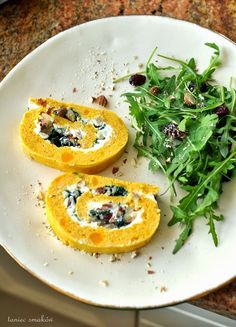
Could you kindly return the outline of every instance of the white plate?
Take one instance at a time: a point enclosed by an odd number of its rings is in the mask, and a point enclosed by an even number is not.
[[[60,34],[46,42],[20,62],[1,83],[0,92],[0,104],[1,112],[0,127],[1,135],[0,142],[1,156],[0,173],[1,187],[0,206],[1,218],[0,239],[3,246],[23,267],[48,284],[62,292],[85,302],[108,307],[131,308],[151,308],[180,302],[213,289],[235,277],[236,271],[234,253],[236,247],[235,196],[235,182],[226,184],[220,203],[220,210],[225,216],[225,221],[216,225],[220,243],[215,249],[203,219],[196,222],[193,234],[180,252],[172,256],[172,250],[179,231],[178,227],[167,228],[167,223],[170,219],[169,200],[168,195],[159,198],[162,211],[160,228],[150,243],[142,249],[139,257],[131,259],[129,254],[123,255],[120,262],[109,262],[109,256],[103,255],[97,258],[62,245],[45,226],[46,219],[42,209],[35,207],[32,190],[39,179],[45,188],[59,172],[29,160],[22,152],[19,141],[18,128],[22,115],[27,109],[28,96],[42,97],[51,95],[55,98],[68,100],[86,105],[91,105],[90,97],[103,92],[108,98],[110,103],[109,108],[117,113],[123,118],[130,130],[129,154],[127,163],[122,165],[122,161],[126,155],[116,164],[124,174],[122,178],[134,181],[153,183],[161,186],[161,193],[167,186],[165,178],[162,174],[153,174],[148,171],[146,159],[142,159],[136,168],[132,167],[131,160],[135,155],[132,145],[135,133],[130,127],[127,106],[120,97],[121,92],[133,88],[126,82],[120,83],[112,91],[112,79],[116,71],[119,76],[131,71],[139,70],[138,64],[145,62],[156,45],[161,53],[182,58],[196,57],[200,68],[207,66],[212,50],[204,46],[204,42],[216,42],[222,49],[223,65],[215,76],[221,82],[227,85],[231,76],[235,76],[236,48],[234,44],[221,36],[193,24],[167,18],[143,16],[103,19],[78,26]],[[101,174],[112,177],[111,167]],[[109,286],[105,287],[100,284],[100,280],[108,280]],[[148,274],[146,270],[154,270],[156,274]],[[79,90],[73,94],[74,86]],[[149,261],[152,267],[146,266]]]

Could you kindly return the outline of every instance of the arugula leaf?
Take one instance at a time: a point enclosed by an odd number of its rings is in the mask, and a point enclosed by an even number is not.
[[[213,73],[221,64],[219,47],[214,43],[206,43],[214,52],[210,59],[209,66],[200,74],[195,59],[191,58],[187,61],[159,54],[157,55],[178,65],[175,66],[157,67],[152,61],[157,51],[156,47],[150,56],[145,69],[146,83],[123,95],[128,103],[133,122],[133,127],[137,130],[134,147],[138,150],[138,156],[143,156],[149,159],[149,168],[154,172],[159,169],[167,176],[169,183],[168,189],[172,187],[175,192],[175,182],[178,181],[181,187],[186,193],[177,205],[171,205],[172,217],[167,225],[171,226],[179,223],[182,229],[174,247],[173,253],[178,252],[192,233],[195,219],[202,217],[206,219],[214,244],[218,245],[215,223],[223,220],[223,216],[216,213],[217,205],[222,189],[224,178],[228,179],[236,174],[236,91],[233,87],[231,79],[229,88],[212,83]],[[158,94],[151,93],[152,87],[158,87]],[[173,76],[165,76],[162,71],[168,70]]]

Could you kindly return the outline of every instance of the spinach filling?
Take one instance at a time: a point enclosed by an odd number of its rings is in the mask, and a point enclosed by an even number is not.
[[[82,133],[79,129],[72,132],[67,128],[57,126],[54,122],[54,119],[47,113],[42,113],[38,122],[39,124],[39,133],[43,138],[47,140],[52,144],[58,147],[66,146],[71,147],[79,147],[81,146],[79,141],[83,138]],[[103,140],[105,140],[105,136],[102,132],[98,132],[106,129],[106,123],[98,117],[90,120],[82,118],[81,115],[72,108],[65,108],[63,107],[52,111],[52,113],[57,116],[61,117],[68,120],[72,122],[79,121],[84,125],[91,123],[97,131],[97,137],[93,145],[98,144]]]
[[[75,146],[79,147],[80,146],[79,141],[82,137],[82,135],[79,135],[79,137],[74,136],[71,134],[69,134],[65,135],[66,131],[66,129],[64,128],[59,128],[54,125],[54,126],[49,135],[47,139],[48,140],[53,144],[58,147],[65,146],[69,146],[75,147]]]
[[[89,215],[91,219],[92,222],[96,222],[99,226],[105,226],[109,228],[120,228],[125,226],[131,223],[131,220],[126,218],[128,212],[128,207],[127,206],[120,203],[116,204],[110,202],[108,203],[102,204],[101,207],[89,210]]]
[[[129,193],[128,192],[124,187],[115,185],[107,185],[98,188],[94,191],[99,194],[104,194],[110,196],[125,196]]]

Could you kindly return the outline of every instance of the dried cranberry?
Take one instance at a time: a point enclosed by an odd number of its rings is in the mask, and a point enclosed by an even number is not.
[[[203,82],[200,87],[200,92],[204,93],[207,92],[208,89],[208,85],[207,84]]]
[[[223,117],[225,116],[229,113],[229,109],[224,105],[222,105],[215,108],[215,115],[216,113],[219,117]]]
[[[191,80],[188,86],[189,91],[192,92],[194,91],[195,87],[195,83],[192,81]]]
[[[144,84],[146,80],[146,77],[144,75],[138,74],[134,74],[136,75],[132,75],[129,79],[129,83],[133,86],[140,86]]]
[[[112,217],[112,213],[106,213],[105,215],[104,213],[103,220],[107,223],[109,223],[109,221]]]

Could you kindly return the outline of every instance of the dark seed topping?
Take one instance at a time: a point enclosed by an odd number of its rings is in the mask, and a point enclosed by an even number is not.
[[[189,91],[192,92],[195,90],[195,83],[192,81],[191,81],[188,86]]]
[[[226,116],[229,112],[229,109],[224,105],[222,105],[215,108],[215,114],[216,114],[220,117]]]
[[[200,87],[200,91],[203,93],[207,92],[208,90],[208,85],[206,83],[202,83]]]
[[[144,84],[146,80],[146,77],[144,75],[138,74],[134,74],[136,75],[132,75],[129,79],[129,83],[133,86],[140,86]]]

